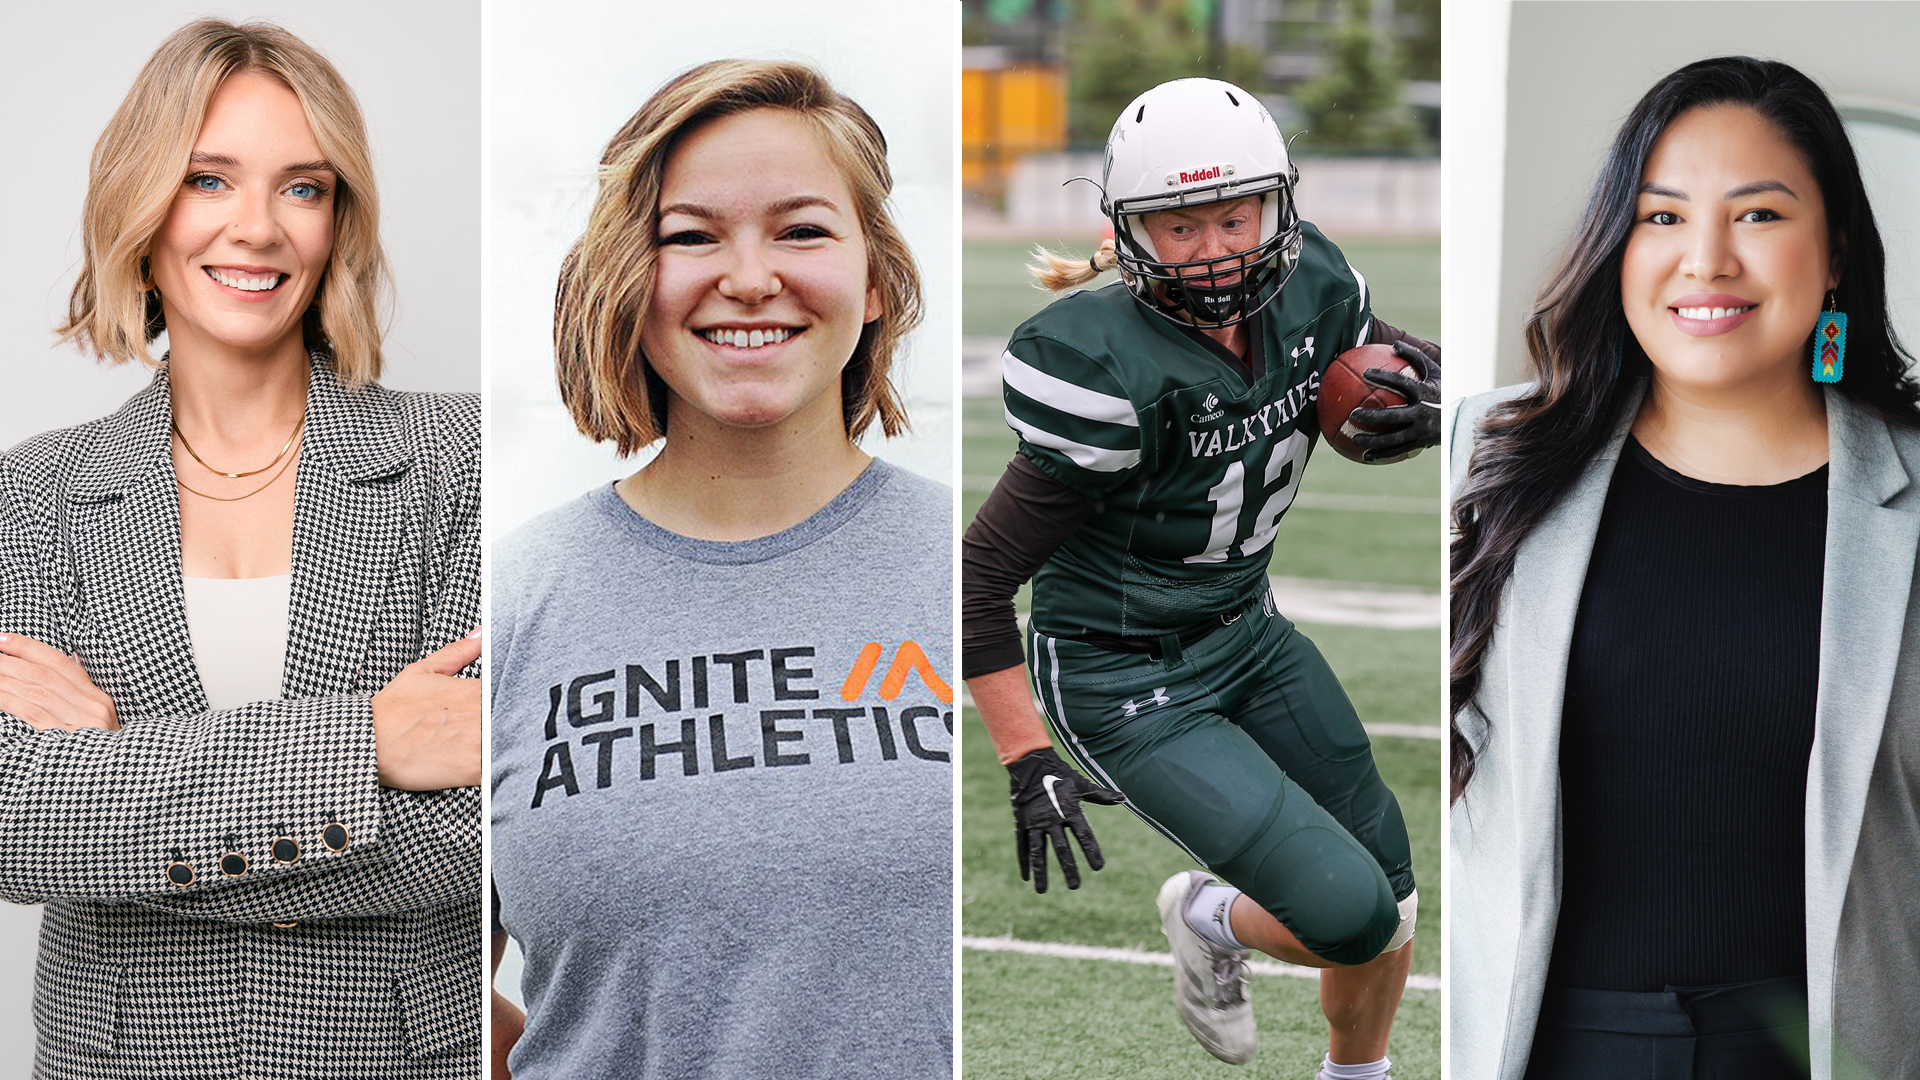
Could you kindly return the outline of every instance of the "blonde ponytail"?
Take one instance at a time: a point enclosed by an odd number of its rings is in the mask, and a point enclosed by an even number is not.
[[[1033,253],[1036,261],[1028,264],[1027,269],[1034,278],[1036,287],[1051,291],[1060,291],[1081,285],[1117,265],[1117,255],[1114,242],[1110,237],[1102,241],[1092,258],[1085,260],[1060,254],[1036,244]]]

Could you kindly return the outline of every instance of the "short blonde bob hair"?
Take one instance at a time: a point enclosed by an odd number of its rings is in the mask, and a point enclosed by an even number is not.
[[[109,363],[156,362],[146,347],[166,327],[159,295],[147,273],[145,254],[180,189],[211,100],[225,79],[239,72],[257,72],[281,81],[298,97],[323,155],[335,170],[334,239],[330,258],[303,326],[308,348],[331,350],[338,375],[350,386],[378,378],[391,284],[378,230],[378,203],[364,123],[356,98],[331,63],[317,50],[284,29],[266,22],[237,24],[210,18],[195,21],[169,36],[145,65],[94,147],[83,214],[83,261],[59,335]]]
[[[788,109],[811,122],[828,157],[847,180],[867,246],[869,283],[878,290],[882,315],[866,325],[841,378],[843,416],[849,438],[857,437],[877,420],[888,437],[906,430],[907,416],[889,375],[899,342],[922,318],[922,297],[917,266],[885,204],[892,187],[884,136],[872,118],[813,68],[793,62],[722,60],[700,65],[672,79],[652,95],[611,140],[602,156],[598,192],[585,233],[565,259],[559,278],[555,311],[556,373],[562,398],[580,430],[596,441],[612,441],[621,455],[630,454],[666,434],[666,387],[647,362],[640,333],[655,283],[659,205],[667,159],[683,137],[712,120],[760,108]]]

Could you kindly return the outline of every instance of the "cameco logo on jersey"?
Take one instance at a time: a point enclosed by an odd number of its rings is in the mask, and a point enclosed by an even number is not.
[[[1223,171],[1222,166],[1218,165],[1199,167],[1192,171],[1181,171],[1177,173],[1179,183],[1186,184],[1219,178]]]
[[[1202,414],[1194,414],[1190,416],[1190,420],[1195,423],[1205,423],[1219,418],[1225,413],[1218,408],[1219,402],[1215,394],[1209,393],[1202,403],[1202,408],[1206,411]]]

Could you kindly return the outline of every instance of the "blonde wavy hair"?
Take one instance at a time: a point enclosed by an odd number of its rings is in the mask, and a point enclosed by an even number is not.
[[[282,82],[298,97],[324,157],[335,169],[334,238],[331,256],[303,325],[307,347],[331,351],[340,379],[353,386],[379,377],[391,283],[378,229],[378,202],[364,122],[355,96],[323,54],[286,30],[265,21],[237,24],[208,17],[188,24],[164,41],[142,70],[93,149],[82,223],[83,263],[58,335],[107,362],[157,364],[146,346],[165,329],[163,310],[146,268],[145,253],[165,219],[188,170],[189,159],[211,101],[224,79],[241,72],[259,72]]]
[[[1035,280],[1035,287],[1056,292],[1080,286],[1118,265],[1116,246],[1111,238],[1103,239],[1091,258],[1085,259],[1060,253],[1036,244],[1033,250],[1034,261],[1026,265],[1028,272]]]
[[[562,399],[580,431],[596,441],[612,441],[621,455],[632,453],[666,435],[666,387],[648,363],[640,335],[655,285],[659,207],[667,160],[682,138],[713,120],[759,108],[786,109],[809,121],[825,152],[847,181],[867,246],[869,282],[880,295],[881,316],[866,325],[841,378],[843,417],[849,438],[857,437],[876,421],[889,438],[907,429],[907,415],[890,375],[900,341],[922,318],[922,296],[918,268],[886,205],[892,186],[884,135],[870,116],[811,67],[793,62],[734,60],[709,62],[680,74],[658,89],[612,138],[601,158],[598,193],[585,231],[565,259],[558,282],[554,324],[556,374]]]

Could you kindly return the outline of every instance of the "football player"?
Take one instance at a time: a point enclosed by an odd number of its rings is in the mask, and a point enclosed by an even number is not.
[[[1386,1042],[1409,968],[1416,897],[1406,830],[1396,800],[1380,779],[1357,714],[1318,649],[1276,610],[1265,578],[1276,530],[1297,489],[1316,437],[1314,397],[1330,358],[1364,343],[1392,343],[1419,376],[1375,369],[1364,376],[1410,404],[1353,413],[1354,421],[1384,429],[1357,437],[1371,458],[1392,459],[1438,443],[1439,349],[1374,319],[1365,279],[1294,207],[1296,172],[1277,126],[1257,98],[1226,82],[1188,78],[1154,87],[1126,106],[1107,140],[1102,203],[1115,234],[1090,261],[1039,250],[1034,276],[1059,291],[1118,266],[1120,283],[1062,297],[1016,330],[1004,354],[1004,407],[1021,446],[963,539],[963,674],[1011,782],[1022,876],[1044,893],[1050,845],[1070,889],[1080,882],[1066,834],[1072,833],[1094,871],[1103,863],[1080,802],[1123,803],[1207,869],[1178,873],[1161,888],[1157,905],[1176,960],[1176,1006],[1189,1031],[1218,1059],[1244,1064],[1257,1049],[1244,965],[1250,949],[1323,970],[1320,999],[1331,1030],[1323,1080],[1387,1077]],[[1011,597],[1031,577],[1033,601],[1024,657]],[[1092,783],[1056,754],[1048,725],[1064,751]]]

